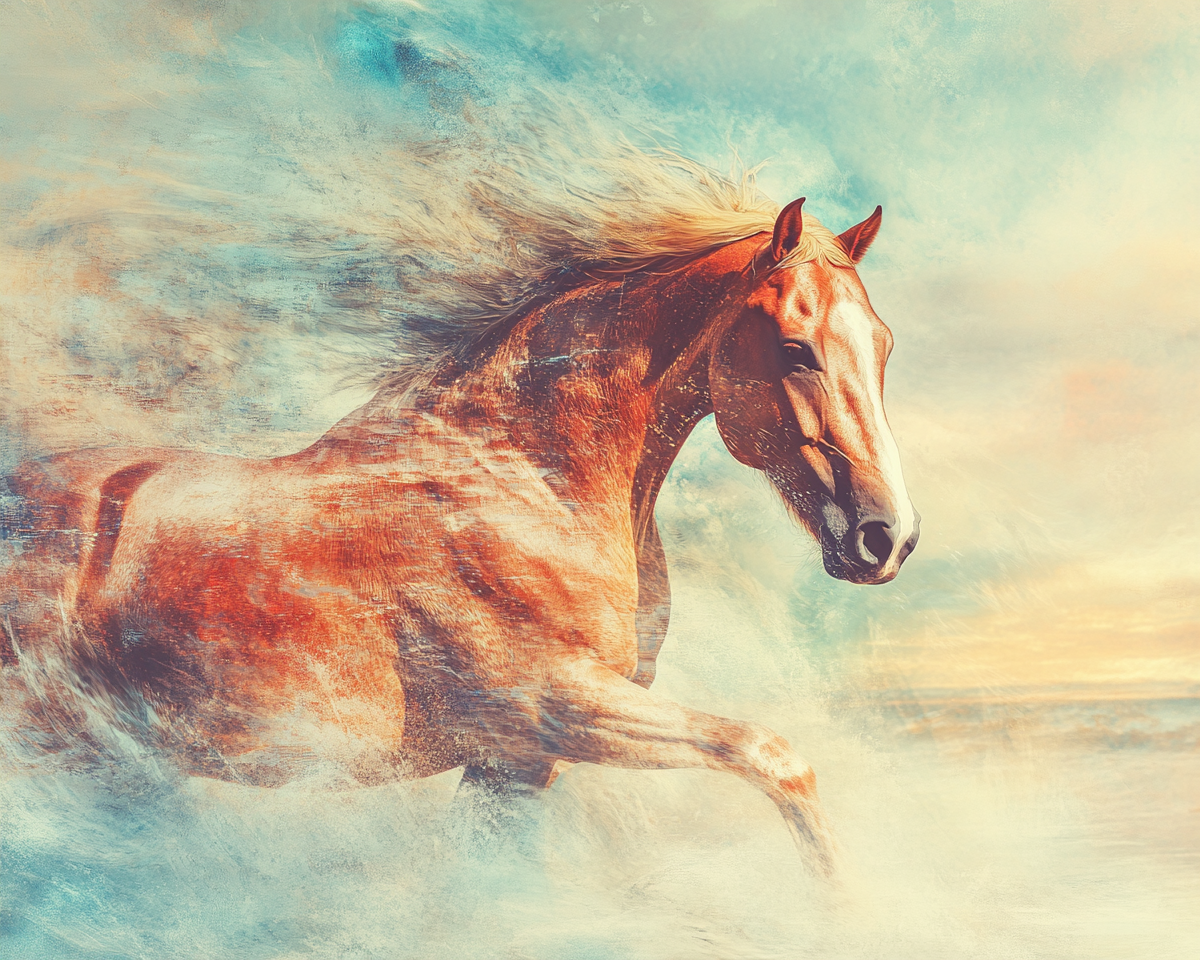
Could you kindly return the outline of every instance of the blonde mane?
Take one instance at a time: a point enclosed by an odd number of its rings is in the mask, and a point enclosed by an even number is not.
[[[797,246],[778,265],[778,269],[814,261],[840,267],[854,267],[854,262],[846,251],[838,237],[818,220],[807,213],[803,213],[803,230]]]
[[[591,172],[599,175],[585,185],[561,179],[558,190],[548,191],[542,177],[541,189],[529,190],[508,170],[483,178],[473,185],[478,272],[461,274],[456,281],[463,296],[432,316],[408,317],[397,339],[400,363],[382,378],[383,385],[401,387],[438,364],[447,353],[476,339],[485,329],[517,312],[531,302],[588,279],[676,269],[710,250],[772,229],[781,207],[757,188],[756,169],[736,169],[726,177],[671,151],[646,152],[624,143]],[[800,243],[780,267],[816,260],[839,266],[853,265],[835,234],[806,212]]]

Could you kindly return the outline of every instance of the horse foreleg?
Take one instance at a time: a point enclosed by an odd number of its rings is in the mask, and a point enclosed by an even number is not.
[[[519,765],[503,759],[491,759],[467,765],[458,788],[460,792],[472,791],[498,797],[506,797],[539,791],[549,786],[555,777],[555,759],[542,759],[527,761]]]
[[[638,663],[632,682],[644,687],[650,687],[655,677],[657,657],[667,634],[670,617],[671,594],[668,570],[664,551],[655,520],[651,518],[638,551],[638,605],[636,615],[636,631],[638,639]]]
[[[632,768],[707,768],[734,773],[759,787],[777,804],[798,846],[824,876],[832,874],[834,848],[817,796],[814,773],[782,737],[762,725],[723,718],[687,708],[642,687],[592,660],[565,664],[555,671],[541,709],[540,741],[551,744],[554,752],[574,760]]]
[[[454,832],[473,849],[487,851],[496,849],[493,845],[502,838],[521,841],[537,834],[528,832],[537,822],[539,805],[528,803],[533,794],[539,793],[553,779],[554,761],[529,757],[519,765],[497,758],[489,758],[466,766],[452,802]]]

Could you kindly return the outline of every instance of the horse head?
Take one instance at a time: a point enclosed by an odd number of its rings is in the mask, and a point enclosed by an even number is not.
[[[813,219],[804,222],[801,199],[788,205],[777,218],[771,241],[748,268],[749,296],[739,299],[716,330],[709,371],[715,420],[726,445],[736,459],[765,473],[795,515],[819,541],[828,574],[854,583],[875,584],[891,581],[916,544],[920,525],[905,488],[898,451],[883,408],[884,368],[892,346],[892,334],[874,312],[855,268],[879,230],[881,207],[866,220],[836,237]]]

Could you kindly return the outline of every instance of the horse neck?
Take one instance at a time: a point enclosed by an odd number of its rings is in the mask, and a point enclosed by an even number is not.
[[[494,441],[502,437],[536,464],[559,495],[580,504],[628,506],[640,541],[652,515],[655,499],[672,461],[695,425],[712,410],[708,387],[709,332],[747,281],[745,270],[764,241],[756,236],[705,253],[683,267],[664,274],[632,273],[619,278],[589,281],[508,320],[445,365],[413,398],[412,406],[466,432],[484,434]]]

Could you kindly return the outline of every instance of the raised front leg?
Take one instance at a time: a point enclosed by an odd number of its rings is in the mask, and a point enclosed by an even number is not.
[[[795,753],[785,739],[762,725],[718,717],[686,708],[632,682],[592,660],[579,660],[557,665],[541,707],[540,740],[545,751],[579,761],[631,768],[709,768],[733,773],[761,788],[778,806],[798,846],[818,873],[828,876],[833,873],[833,843],[820,808],[813,770]]]

